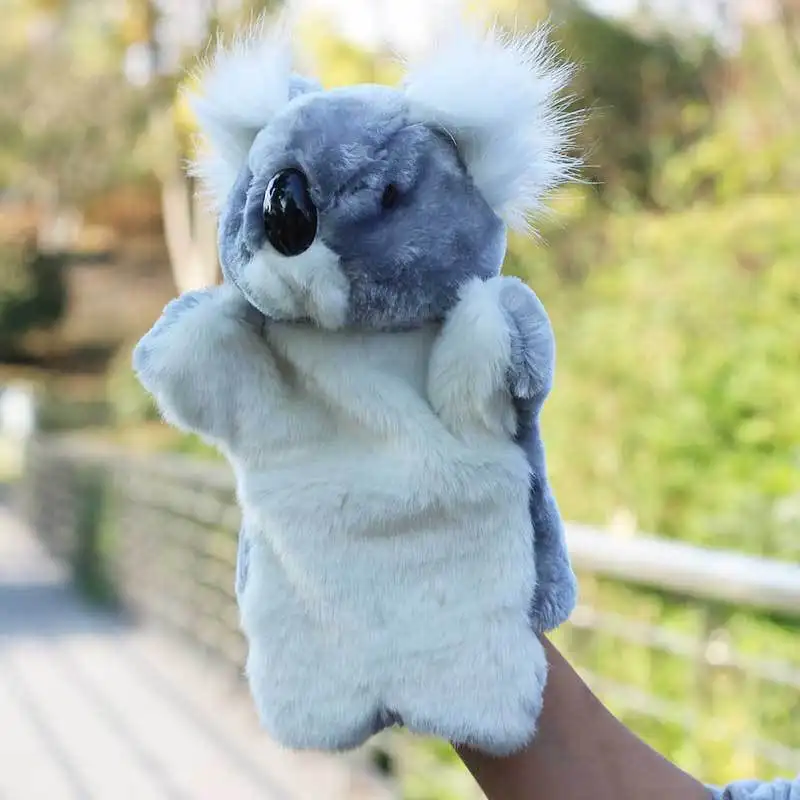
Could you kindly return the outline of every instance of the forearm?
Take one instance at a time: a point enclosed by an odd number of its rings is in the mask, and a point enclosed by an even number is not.
[[[603,706],[552,644],[543,640],[548,657],[549,675],[537,735],[526,749],[508,758],[497,759],[468,750],[459,751],[462,759],[490,800],[645,800],[709,800],[708,790],[700,783],[667,761],[636,737]]]

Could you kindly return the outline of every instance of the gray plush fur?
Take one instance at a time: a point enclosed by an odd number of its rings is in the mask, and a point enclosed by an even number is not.
[[[221,255],[226,276],[238,285],[254,305],[263,307],[258,286],[242,285],[240,278],[243,267],[265,244],[261,209],[268,180],[280,169],[297,166],[309,177],[312,197],[319,212],[319,238],[338,255],[350,287],[348,324],[373,328],[401,328],[443,317],[455,302],[459,287],[474,274],[486,278],[498,273],[505,249],[506,229],[468,178],[454,146],[445,133],[411,121],[408,106],[402,93],[387,87],[367,85],[315,94],[304,102],[291,104],[260,133],[221,218]],[[381,195],[390,183],[399,191],[398,205],[390,210],[381,209]]]

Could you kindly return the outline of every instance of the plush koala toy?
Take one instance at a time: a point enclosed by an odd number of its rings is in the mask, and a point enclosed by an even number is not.
[[[558,98],[570,72],[556,60],[543,30],[518,38],[461,27],[407,75],[401,88],[367,84],[329,90],[293,73],[289,36],[260,24],[210,59],[193,102],[205,143],[197,167],[217,204],[223,284],[174,299],[134,351],[134,367],[168,422],[217,445],[235,470],[242,516],[236,588],[248,651],[246,674],[263,727],[281,744],[296,749],[347,750],[392,724],[500,755],[521,748],[533,737],[546,677],[546,659],[537,634],[553,629],[572,613],[576,584],[566,551],[560,515],[548,482],[538,417],[553,380],[554,340],[547,314],[534,293],[516,278],[500,277],[508,226],[526,226],[548,191],[569,176],[569,118]]]

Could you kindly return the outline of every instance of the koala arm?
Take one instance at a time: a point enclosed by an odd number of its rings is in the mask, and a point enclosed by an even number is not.
[[[535,555],[538,581],[532,608],[532,622],[537,633],[552,630],[567,618],[575,603],[576,583],[567,552],[562,519],[548,480],[544,448],[539,427],[539,414],[552,385],[555,357],[554,337],[546,311],[534,292],[520,280],[510,277],[496,277],[484,282],[478,279],[465,284],[459,301],[446,321],[432,351],[428,390],[431,403],[444,424],[456,435],[467,435],[477,431],[509,435],[525,450],[531,469],[530,507],[535,536]]]
[[[234,451],[254,433],[253,427],[259,424],[270,391],[278,391],[272,360],[262,333],[264,318],[250,306],[234,286],[222,286],[185,293],[167,305],[160,318],[133,350],[133,367],[140,381],[153,396],[166,421],[185,431],[196,433],[215,444],[221,444]]]
[[[487,432],[498,436],[513,435],[515,427],[514,411],[508,400],[506,373],[510,367],[511,349],[508,325],[500,301],[504,279],[499,277],[485,281],[475,278],[461,288],[459,300],[449,313],[431,351],[427,388],[429,400],[434,410],[446,427],[456,436]]]
[[[551,328],[543,307],[531,290],[516,278],[496,277],[488,280],[474,279],[462,286],[459,300],[450,313],[432,350],[428,380],[428,399],[444,423],[456,436],[481,431],[515,437],[518,425],[515,398],[530,398],[543,401],[550,387],[553,365],[553,344]]]
[[[539,430],[538,413],[530,414],[527,434],[518,440],[526,452],[531,469],[530,509],[535,536],[534,546],[537,569],[537,582],[531,612],[532,623],[535,631],[541,634],[556,629],[569,617],[577,600],[577,581],[572,569],[567,548],[563,521],[548,478],[544,445]]]
[[[521,281],[512,279],[501,292],[501,300],[509,325],[511,340],[511,366],[508,376],[508,383],[516,409],[516,439],[526,452],[531,469],[530,509],[535,535],[535,556],[538,580],[532,607],[532,621],[535,630],[540,633],[554,630],[568,618],[577,600],[577,582],[570,563],[562,518],[548,478],[544,444],[540,430],[540,412],[552,385],[555,361],[555,344],[551,326],[544,307],[533,291]]]

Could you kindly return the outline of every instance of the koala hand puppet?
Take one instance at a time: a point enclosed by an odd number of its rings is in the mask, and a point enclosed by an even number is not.
[[[293,73],[290,42],[284,32],[261,25],[215,53],[193,100],[204,142],[196,167],[217,204],[223,284],[174,299],[134,350],[134,367],[167,421],[216,445],[235,470],[242,515],[236,586],[242,628],[248,642],[247,677],[262,725],[280,744],[295,749],[348,750],[392,724],[499,755],[522,748],[534,735],[546,677],[546,658],[538,636],[567,620],[577,594],[558,509],[548,482],[538,417],[553,380],[555,340],[542,303],[522,281],[500,275],[508,227],[526,227],[548,191],[570,175],[570,119],[558,97],[571,73],[556,60],[543,29],[519,38],[461,28],[409,73],[401,87],[362,85],[327,90]]]

